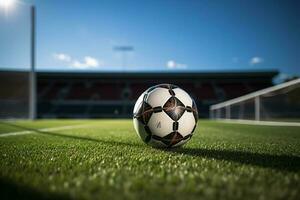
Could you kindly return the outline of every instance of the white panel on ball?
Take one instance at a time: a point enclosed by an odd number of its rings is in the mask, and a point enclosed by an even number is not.
[[[178,131],[184,138],[187,135],[191,134],[192,131],[194,127],[196,122],[195,123],[195,119],[192,112],[185,112],[178,121]]]
[[[155,107],[159,106],[163,106],[171,96],[168,90],[169,89],[161,88],[156,88],[147,95],[146,101],[150,106]]]
[[[136,102],[134,108],[133,113],[136,114],[138,109],[140,105],[143,101],[144,95],[147,93],[144,93],[146,92],[142,93]]]
[[[175,92],[175,97],[177,97],[185,106],[189,106],[192,107],[193,101],[192,103],[192,99],[188,93],[187,93],[183,90],[179,88],[176,88],[172,90]]]
[[[150,128],[152,134],[162,137],[163,137],[173,132],[173,120],[164,112],[160,112],[158,113],[153,113],[148,123],[148,127]]]

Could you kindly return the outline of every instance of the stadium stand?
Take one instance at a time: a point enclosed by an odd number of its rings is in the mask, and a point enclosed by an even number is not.
[[[38,112],[38,118],[80,118],[119,117],[131,117],[134,104],[139,95],[148,88],[156,84],[163,83],[171,83],[179,86],[191,94],[195,100],[199,110],[200,117],[208,117],[210,105],[243,95],[272,85],[272,78],[279,73],[276,71],[263,71],[253,72],[214,72],[200,73],[201,72],[190,73],[110,73],[68,72],[37,72]],[[0,72],[0,78],[6,73]],[[1,95],[3,95],[5,90],[1,90]],[[17,91],[16,87],[12,89]]]
[[[29,92],[28,73],[19,71],[12,71],[14,72],[6,71],[0,71],[0,118],[6,118],[6,116],[13,116],[16,118],[27,118],[28,116],[28,106]]]
[[[116,73],[112,74],[106,73],[70,73],[39,73],[39,81],[43,82],[49,80],[48,90],[45,94],[39,97],[39,117],[112,117],[130,117],[135,101],[141,93],[151,86],[160,83],[171,83],[176,84],[183,88],[187,91],[196,99],[199,110],[200,116],[207,117],[209,105],[245,94],[272,85],[272,78],[278,72],[271,72],[263,72],[207,73],[184,73],[180,74],[172,73],[152,73],[148,74],[136,73],[124,73],[126,74]],[[50,84],[52,80],[56,80],[55,83]],[[42,108],[51,106],[51,109]],[[38,89],[40,85],[38,81]]]

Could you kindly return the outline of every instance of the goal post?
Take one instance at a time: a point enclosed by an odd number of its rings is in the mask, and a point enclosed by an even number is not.
[[[233,119],[244,120],[267,121],[281,121],[296,122],[300,122],[300,78],[294,80],[280,84],[264,89],[236,98],[223,102],[210,106],[210,119]]]

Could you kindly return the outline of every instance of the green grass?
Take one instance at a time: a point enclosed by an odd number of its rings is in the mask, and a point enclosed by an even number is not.
[[[143,144],[134,132],[131,120],[42,120],[34,122],[21,121],[15,122],[0,122],[0,133],[22,130],[36,130],[33,134],[4,137],[0,137],[0,199],[144,199],[289,199],[299,199],[300,193],[300,127],[279,127],[227,124],[218,122],[200,121],[193,138],[187,145],[181,148],[169,150],[155,149]],[[64,126],[87,123],[88,127],[52,132],[38,131],[37,129],[48,127]]]

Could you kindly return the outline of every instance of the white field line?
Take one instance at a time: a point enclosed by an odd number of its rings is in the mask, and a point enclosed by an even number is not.
[[[272,126],[289,126],[300,127],[300,123],[296,122],[284,122],[268,121],[263,121],[247,120],[241,120],[225,119],[219,119],[215,121],[217,121],[225,123],[243,124],[248,125],[255,125]]]
[[[79,125],[72,125],[68,126],[54,127],[49,128],[37,129],[35,132],[35,130],[20,131],[14,132],[10,132],[2,134],[0,134],[0,137],[4,137],[20,135],[31,134],[36,132],[36,131],[57,131],[73,129],[78,128],[83,128],[91,125],[87,124],[81,124]]]

